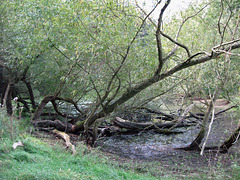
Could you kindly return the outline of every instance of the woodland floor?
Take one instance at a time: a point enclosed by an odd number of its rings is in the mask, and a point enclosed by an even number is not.
[[[224,178],[231,178],[231,168],[234,163],[240,165],[240,140],[234,146],[230,148],[228,153],[224,154],[214,151],[205,150],[205,151],[202,157],[198,151],[186,151],[173,149],[177,147],[185,146],[182,140],[180,145],[176,146],[176,140],[174,145],[169,142],[169,144],[159,145],[160,144],[154,145],[155,141],[150,143],[151,144],[142,143],[142,141],[129,140],[129,137],[134,137],[141,138],[141,136],[147,138],[154,135],[150,132],[135,135],[123,135],[125,134],[109,137],[101,138],[97,143],[97,150],[96,152],[101,154],[101,156],[106,156],[109,158],[109,162],[115,164],[123,168],[133,170],[140,173],[149,173],[154,176],[159,177],[175,176],[179,178],[192,177],[192,178],[202,176],[209,178],[215,178],[219,176],[219,174],[223,173]],[[231,133],[236,127],[237,121],[236,117],[229,111],[217,117],[214,122],[208,141],[207,146],[213,146],[220,145]],[[60,141],[64,146],[64,141],[59,137],[51,133],[43,132],[35,132],[34,134],[40,138],[53,140],[52,146],[55,140]],[[76,135],[70,134],[71,142],[75,145],[83,142],[82,137]],[[187,140],[186,145],[192,141]],[[195,128],[195,134],[199,131]],[[157,136],[161,138],[161,135]]]

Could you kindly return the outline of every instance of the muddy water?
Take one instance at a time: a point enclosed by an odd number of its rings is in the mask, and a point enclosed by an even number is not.
[[[184,128],[178,129],[185,132],[184,133],[178,134],[166,135],[157,133],[152,131],[140,133],[132,135],[117,135],[112,137],[108,137],[100,139],[97,144],[100,145],[102,150],[129,158],[133,159],[137,158],[138,159],[151,159],[160,155],[164,151],[170,151],[174,149],[174,148],[183,147],[189,144],[194,138],[198,132],[198,128],[190,128],[188,129]]]

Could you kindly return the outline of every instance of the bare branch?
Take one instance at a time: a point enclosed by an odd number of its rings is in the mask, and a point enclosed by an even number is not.
[[[220,15],[218,21],[218,30],[219,34],[221,37],[221,42],[223,38],[222,35],[220,23],[223,13],[223,8],[224,10],[223,5],[223,1],[221,0],[221,10]]]
[[[117,95],[121,88],[121,81],[119,77],[117,75],[118,83],[119,81],[118,86],[115,92],[112,96],[112,98],[111,96],[105,104],[104,103],[105,108],[108,104],[109,106],[109,104]]]
[[[232,16],[232,12],[230,12],[230,14],[225,25],[223,29],[222,36],[222,38],[221,43],[222,43],[224,39],[223,40],[225,33],[226,29],[229,23]]]
[[[163,14],[168,6],[170,4],[171,0],[167,0],[167,1],[161,10],[160,14],[159,15],[157,27],[156,34],[157,47],[158,57],[158,67],[155,73],[155,76],[159,74],[163,66],[163,53],[161,39],[161,30],[162,22]]]
[[[240,41],[240,38],[224,43],[220,43],[222,44],[216,46],[212,48],[212,51],[217,53],[217,52],[225,50],[224,49],[223,50],[224,46],[236,43],[236,42]],[[217,49],[221,47],[222,47],[222,49]]]
[[[181,31],[182,28],[187,21],[192,18],[196,16],[201,12],[208,6],[213,2],[211,2],[207,4],[202,8],[194,14],[190,16],[189,16],[185,19],[184,19],[179,27],[178,32],[177,31],[176,36],[174,40],[177,42],[177,40]],[[177,50],[179,46],[177,43],[176,46],[168,53],[166,57],[164,57],[163,62],[164,62],[172,56]]]
[[[139,8],[144,14],[145,15],[147,16],[148,15],[146,11],[140,7],[137,1],[138,0],[135,0],[135,5],[136,3],[137,8]],[[156,23],[152,20],[152,18],[148,16],[148,19],[149,19],[152,24],[156,27],[157,27]],[[159,2],[161,2],[160,0]]]
[[[214,50],[210,56],[208,55],[201,57],[191,61],[186,61],[182,63],[179,64],[171,69],[165,73],[161,74],[161,78],[163,78],[168,77],[176,72],[181,71],[179,70],[185,69],[192,66],[203,63],[210,60],[215,58],[222,54],[223,54],[223,52],[219,52],[215,51],[214,53]],[[240,43],[232,43],[228,42],[223,44],[231,44],[229,45],[222,50],[227,51],[230,49],[231,49],[231,50],[240,48]]]
[[[211,121],[212,122],[210,122],[208,130],[207,135],[201,149],[200,155],[203,155],[204,150],[208,139],[212,128],[212,126],[214,119],[215,108],[213,104],[212,114]]]
[[[161,31],[160,30],[161,35],[162,35],[178,46],[179,46],[185,49],[189,58],[191,55],[190,51],[189,51],[188,47],[183,44],[180,43],[175,40],[174,40],[169,36],[165,34]]]
[[[232,53],[228,51],[221,50],[217,50],[217,52],[221,52],[225,54],[237,56],[240,56],[240,53]]]

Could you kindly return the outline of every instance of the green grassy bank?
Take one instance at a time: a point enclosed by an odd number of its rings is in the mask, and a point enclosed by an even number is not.
[[[79,143],[76,148],[77,152],[77,155],[71,155],[71,152],[67,151],[61,143],[55,140],[47,139],[42,139],[35,137],[28,132],[30,127],[29,120],[25,119],[26,120],[6,116],[0,109],[0,179],[27,179],[25,180],[34,179],[79,179],[157,179],[147,174],[139,174],[130,170],[126,170],[120,169],[116,164],[116,166],[109,163],[107,157],[101,156],[93,150],[89,150],[83,143]],[[19,146],[15,149],[12,148],[13,143],[19,140],[24,144],[23,148]]]
[[[87,153],[85,147],[80,145],[77,147],[78,155],[73,156],[62,147],[59,144],[51,145],[47,142],[45,142],[30,136],[27,136],[23,142],[25,146],[13,150],[12,146],[12,141],[5,139],[1,139],[0,154],[0,179],[157,179],[150,176],[138,174],[120,169],[109,164],[108,165],[108,160],[102,157],[98,157],[96,153]]]

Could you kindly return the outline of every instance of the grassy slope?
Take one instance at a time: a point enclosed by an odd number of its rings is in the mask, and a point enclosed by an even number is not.
[[[19,147],[14,151],[11,146],[12,142],[7,139],[1,139],[0,152],[0,179],[157,179],[149,175],[137,174],[136,173],[120,169],[109,164],[107,159],[102,157],[98,157],[96,153],[85,153],[88,151],[84,145],[80,145],[77,147],[78,155],[73,156],[68,152],[61,146],[58,143],[53,146],[48,143],[50,142],[45,142],[33,137],[29,136],[24,139],[24,147]]]
[[[12,117],[8,117],[2,109],[0,109],[0,180],[5,179],[63,179],[105,179],[157,179],[147,173],[141,174],[128,170],[120,169],[117,164],[114,166],[108,163],[108,159],[93,151],[89,151],[87,147],[80,143],[76,148],[78,154],[74,156],[61,145],[58,141],[49,139],[42,140],[26,133],[30,126],[29,123],[29,119],[19,119]],[[24,145],[23,147],[18,147],[14,150],[12,147],[13,143],[18,141],[20,139]]]

